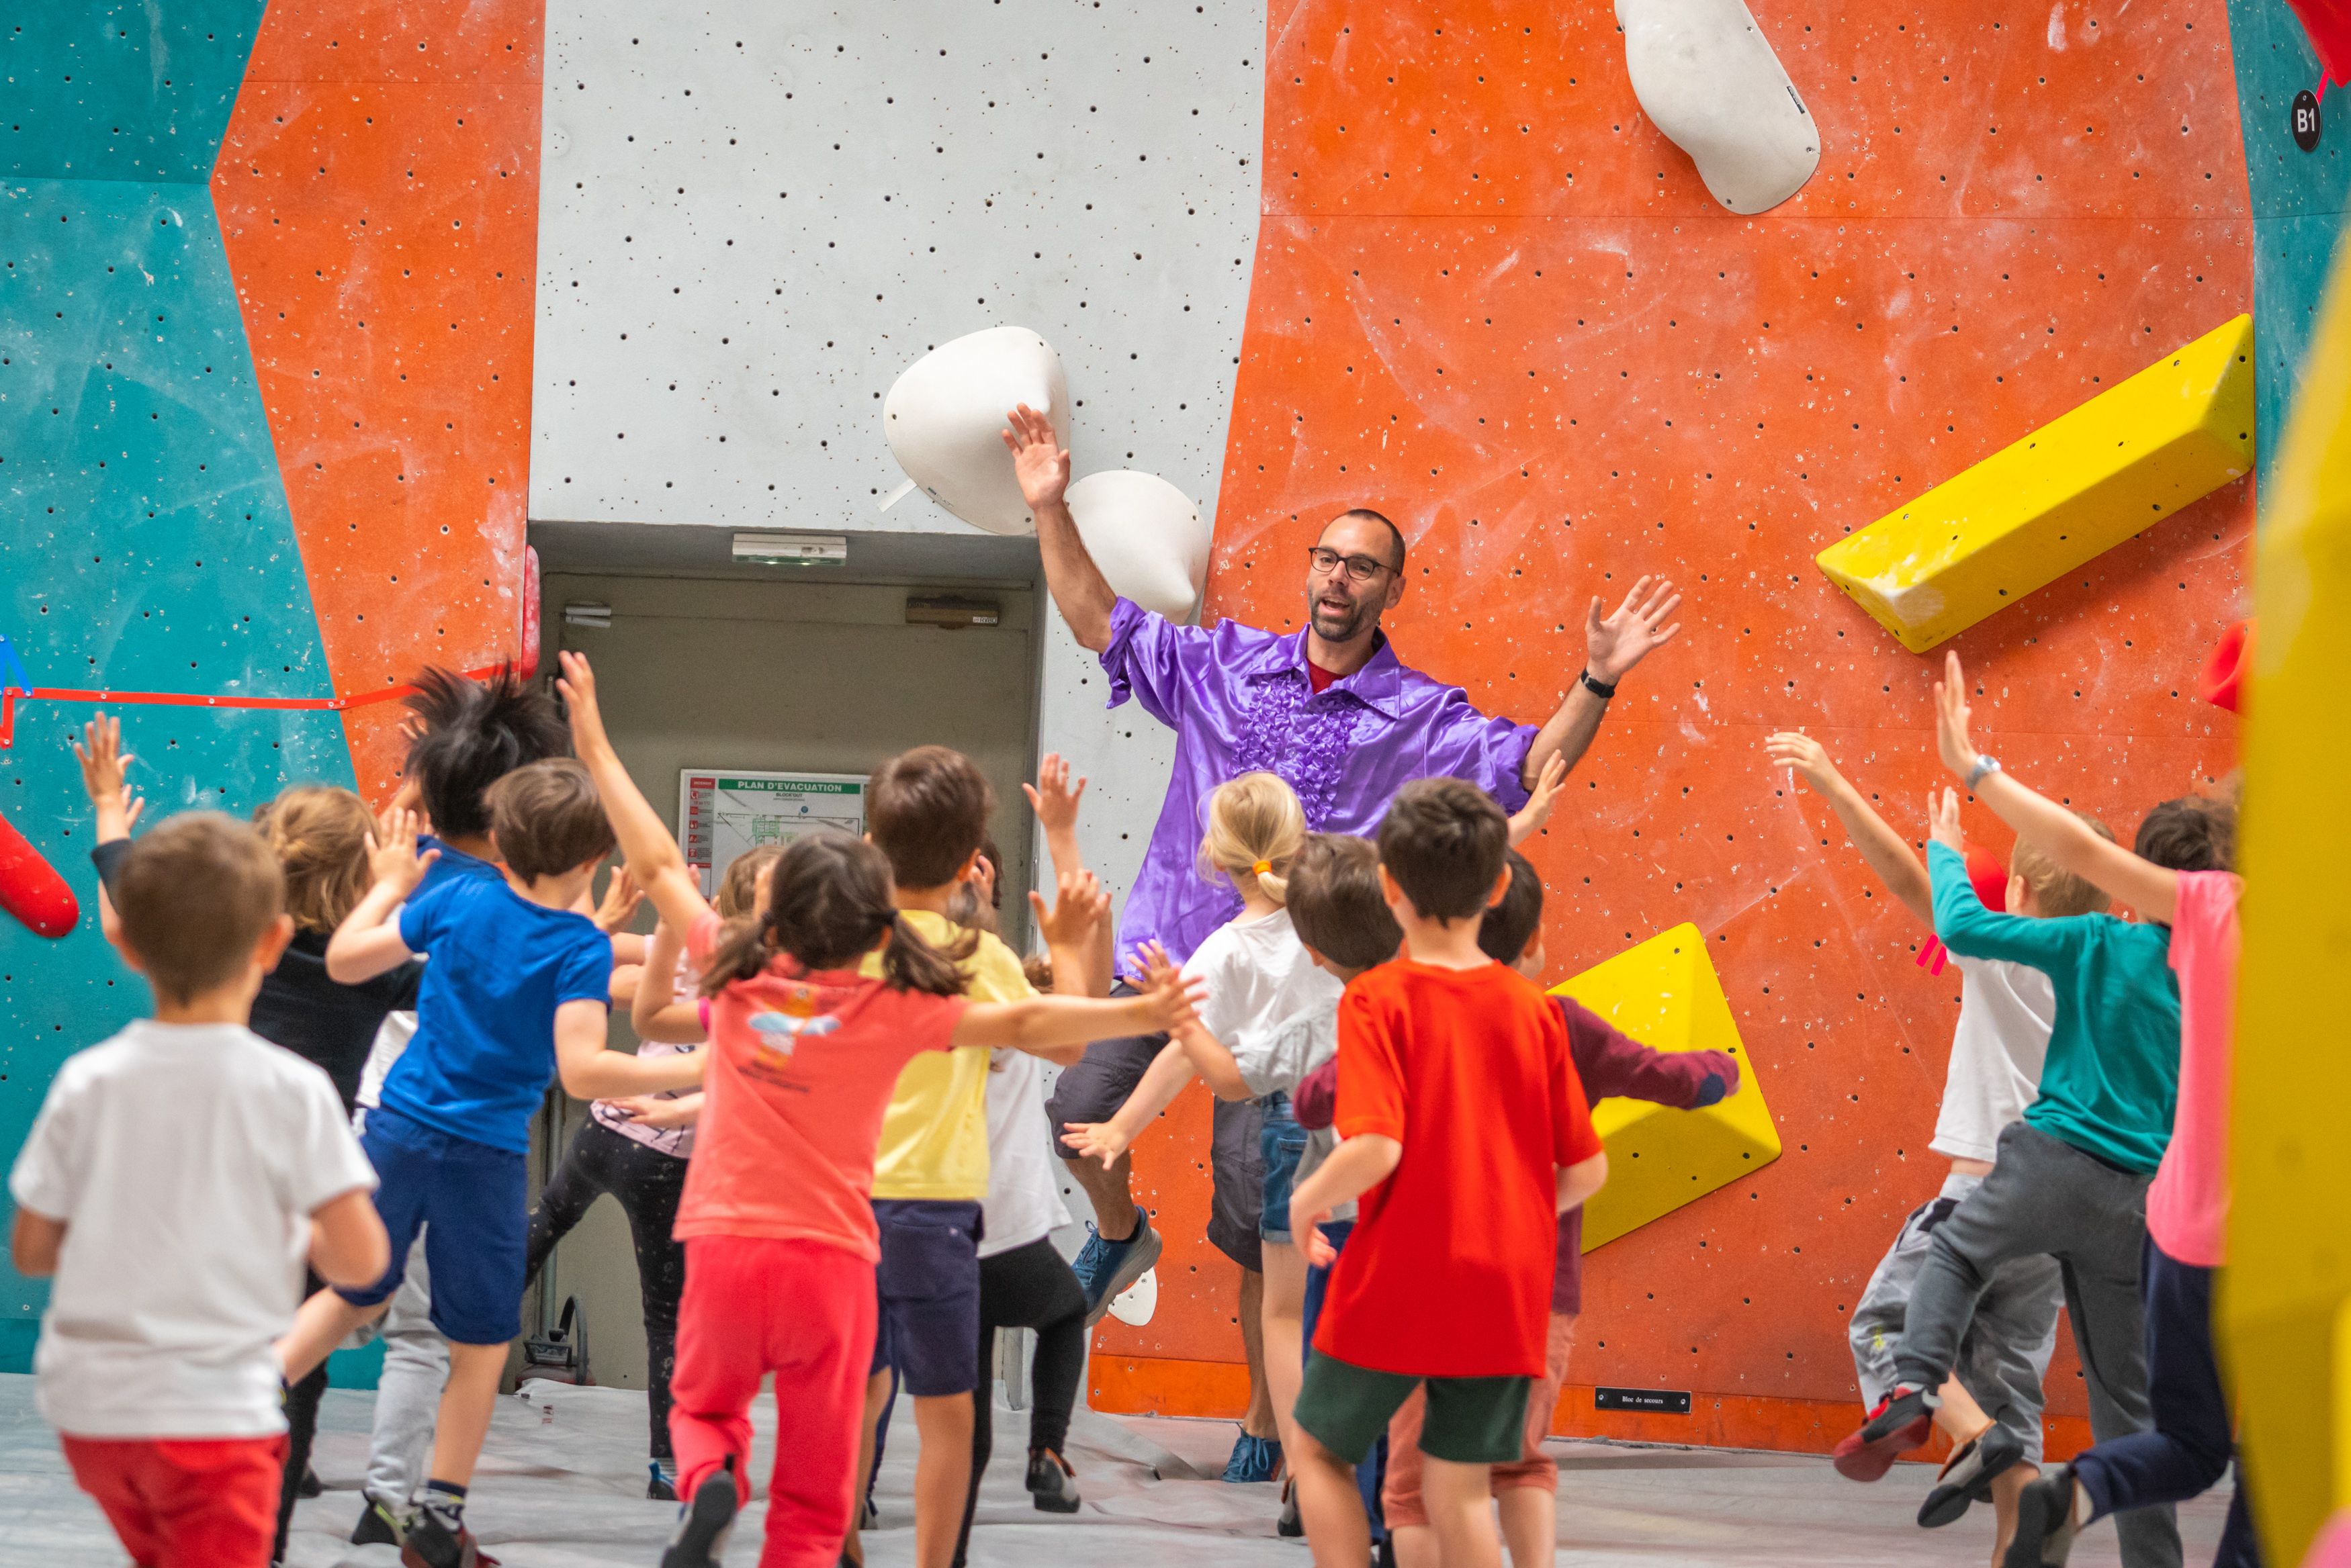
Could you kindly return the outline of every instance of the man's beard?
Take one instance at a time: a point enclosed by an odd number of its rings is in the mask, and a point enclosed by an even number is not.
[[[1368,600],[1353,600],[1346,610],[1340,611],[1326,606],[1319,597],[1310,598],[1310,623],[1315,632],[1326,641],[1336,643],[1349,642],[1377,623],[1377,613]]]

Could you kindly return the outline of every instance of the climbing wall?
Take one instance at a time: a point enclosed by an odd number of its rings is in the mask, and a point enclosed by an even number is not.
[[[0,625],[23,669],[0,659],[0,683],[30,689],[0,709],[0,811],[79,895],[83,920],[52,942],[0,916],[0,1152],[20,1142],[57,1063],[144,1009],[145,992],[98,934],[87,805],[66,741],[100,703],[120,713],[152,815],[204,805],[243,815],[295,779],[386,786],[392,685],[425,659],[477,668],[515,647],[528,402],[530,259],[536,234],[537,4],[338,5],[191,0],[160,10],[129,4],[28,10],[0,36],[0,69],[13,94],[0,119]],[[27,1365],[42,1291],[0,1274],[0,1370]]]
[[[1262,218],[1212,563],[1210,612],[1286,628],[1300,613],[1303,550],[1328,516],[1362,504],[1396,517],[1413,543],[1406,596],[1389,626],[1406,661],[1465,686],[1479,706],[1531,722],[1547,715],[1582,661],[1584,605],[1662,572],[1687,590],[1682,638],[1632,676],[1533,857],[1546,876],[1552,978],[1572,974],[1687,919],[1703,932],[1785,1144],[1780,1161],[1593,1253],[1562,1428],[1673,1440],[1823,1449],[1853,1423],[1848,1314],[1904,1214],[1936,1192],[1944,1162],[1928,1150],[1956,1008],[1957,973],[1932,978],[1914,963],[1924,930],[1879,890],[1821,802],[1762,761],[1767,732],[1806,726],[1904,831],[1921,837],[1931,753],[1930,671],[1823,578],[1813,553],[2252,306],[2253,233],[2222,4],[1959,3],[1858,9],[1812,0],[1758,0],[1752,8],[1823,130],[1821,168],[1792,201],[1752,220],[1727,215],[1635,103],[1607,6],[1300,1],[1270,24]],[[1959,635],[1985,744],[2023,777],[2129,834],[2146,808],[2231,766],[2235,721],[2195,701],[2195,670],[2220,628],[2241,616],[2252,484],[2237,481]],[[1099,1402],[1233,1408],[1229,1299],[1169,1300],[1155,1322],[1096,1338]],[[1205,1112],[1183,1107],[1176,1137],[1139,1147],[1137,1165],[1173,1218],[1162,1279],[1229,1272],[1196,1239]],[[1691,1391],[1691,1416],[1593,1414],[1593,1384]],[[2084,1406],[2068,1349],[2054,1384],[2059,1444],[2080,1440]],[[1999,824],[1970,807],[1970,832],[2004,852]]]

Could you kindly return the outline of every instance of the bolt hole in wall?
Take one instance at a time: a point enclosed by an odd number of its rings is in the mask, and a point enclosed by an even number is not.
[[[547,541],[539,531],[548,672],[557,648],[585,653],[594,663],[606,718],[622,761],[674,831],[680,771],[690,767],[864,775],[883,758],[918,743],[949,744],[976,759],[998,796],[992,832],[1005,857],[1008,940],[1019,950],[1026,944],[1030,826],[1019,784],[1032,773],[1039,671],[1035,592],[1026,578],[884,583],[778,578],[787,568],[748,568],[738,577],[657,575],[679,568],[639,559],[624,573],[578,569],[594,552]],[[619,1205],[601,1199],[558,1249],[527,1321],[551,1325],[566,1297],[578,1296],[591,1324],[597,1382],[643,1388],[645,1357],[635,1256]],[[588,1106],[554,1092],[539,1132],[542,1177],[588,1116]],[[942,627],[941,601],[994,605],[997,623]],[[635,1049],[624,1010],[610,1024],[613,1048]],[[698,530],[643,531],[684,541]],[[649,908],[636,927],[652,929]],[[610,617],[578,609],[605,606]]]

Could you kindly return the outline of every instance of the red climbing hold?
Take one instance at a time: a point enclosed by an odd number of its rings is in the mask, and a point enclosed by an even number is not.
[[[2204,701],[2233,713],[2241,713],[2242,685],[2251,669],[2252,624],[2249,620],[2237,623],[2225,630],[2205,664],[2199,681],[2199,693]]]
[[[51,939],[61,938],[75,928],[79,915],[78,901],[63,877],[5,817],[0,817],[0,905],[36,933]]]
[[[2326,85],[2351,83],[2351,6],[2343,0],[2288,0],[2300,18],[2322,68],[2321,97]]]

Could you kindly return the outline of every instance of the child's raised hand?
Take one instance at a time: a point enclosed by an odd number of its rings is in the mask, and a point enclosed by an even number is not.
[[[1029,896],[1036,917],[1038,930],[1050,949],[1073,949],[1084,946],[1096,925],[1109,915],[1110,898],[1092,872],[1062,873],[1057,879],[1056,902],[1049,910],[1040,893],[1032,889]]]
[[[583,751],[592,746],[609,745],[601,714],[594,675],[585,656],[567,649],[558,654],[562,674],[557,682],[557,690],[564,699],[576,749]]]
[[[615,870],[593,917],[595,923],[609,935],[624,930],[646,896],[624,865]]]
[[[1980,757],[1969,736],[1970,707],[1966,700],[1964,676],[1955,650],[1947,653],[1944,680],[1934,684],[1937,713],[1937,741],[1940,760],[1955,775],[1964,778],[1973,770]]]
[[[1930,791],[1928,802],[1931,836],[1933,840],[1964,855],[1965,843],[1960,826],[1959,798],[1956,791],[1945,786],[1938,797],[1936,792]]]
[[[1040,761],[1038,784],[1032,786],[1023,782],[1022,789],[1040,826],[1048,834],[1074,831],[1081,800],[1089,782],[1082,775],[1072,782],[1071,766],[1059,753],[1048,753]]]
[[[1097,1158],[1106,1168],[1113,1166],[1128,1147],[1128,1139],[1113,1122],[1064,1124],[1064,1142],[1080,1158]]]
[[[437,847],[417,854],[417,814],[394,805],[380,815],[376,830],[368,836],[371,869],[377,885],[395,888],[403,898],[414,889],[430,866],[441,857]]]
[[[1509,844],[1516,846],[1542,828],[1552,815],[1568,772],[1568,764],[1562,754],[1554,751],[1543,763],[1526,805],[1509,819]]]
[[[1768,736],[1764,743],[1768,760],[1772,766],[1784,766],[1803,779],[1816,791],[1826,791],[1841,777],[1820,741],[1800,732],[1779,732]]]
[[[1142,961],[1143,996],[1152,1013],[1154,1031],[1173,1033],[1196,1023],[1195,1009],[1206,997],[1207,981],[1197,977],[1187,980],[1170,960],[1162,946],[1155,941],[1144,944],[1137,955]]]
[[[134,756],[120,750],[120,725],[118,718],[100,713],[85,723],[82,741],[72,746],[79,764],[86,791],[93,804],[102,805],[110,801],[120,803],[126,794],[125,772]]]

